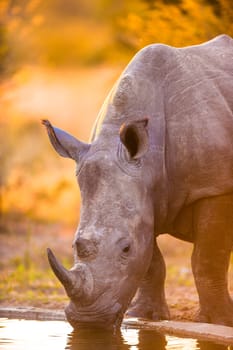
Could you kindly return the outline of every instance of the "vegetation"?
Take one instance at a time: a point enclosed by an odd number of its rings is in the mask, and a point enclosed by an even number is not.
[[[47,263],[45,244],[51,240],[41,233],[40,241],[36,240],[32,232],[28,228],[24,227],[25,233],[21,237],[17,237],[20,231],[19,226],[18,227],[18,232],[8,232],[8,236],[1,236],[1,244],[4,244],[4,252],[0,265],[1,270],[0,287],[0,303],[3,304],[19,305],[20,304],[38,306],[44,305],[56,307],[58,305],[62,306],[67,299],[61,284],[54,277],[52,272]],[[71,259],[68,260],[63,257],[63,264],[71,267]]]
[[[1,44],[0,55],[1,69],[8,71],[25,61],[47,64],[54,66],[83,64],[88,65],[103,62],[115,63],[120,61],[125,62],[139,49],[150,42],[162,42],[166,44],[178,46],[194,44],[207,40],[220,33],[233,34],[232,24],[233,20],[233,13],[231,0],[135,0],[128,1],[98,0],[87,1],[83,0],[70,0],[66,1],[60,0],[1,0],[0,9],[0,18],[4,18],[0,24],[0,40]]]

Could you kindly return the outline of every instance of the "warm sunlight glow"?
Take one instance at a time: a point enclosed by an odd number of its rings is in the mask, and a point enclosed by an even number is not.
[[[116,335],[107,333],[107,338],[105,338],[105,333],[96,331],[86,333],[81,330],[77,330],[76,336],[72,336],[72,328],[68,323],[61,321],[37,321],[0,319],[0,350],[29,350],[51,349],[62,350],[77,349],[88,350],[93,347],[99,348],[118,349],[123,348],[131,350],[147,349],[151,348],[157,348],[167,350],[196,350],[200,347],[195,339],[184,339],[171,336],[166,336],[164,343],[156,343],[158,334],[149,330],[125,328],[122,329],[121,333],[122,339]],[[143,331],[143,339],[140,340],[140,332]]]
[[[122,335],[126,344],[130,346],[130,350],[137,350],[138,348],[137,346],[139,342],[138,335],[139,331],[137,329],[133,329],[126,328],[122,329]]]
[[[167,343],[166,347],[167,349],[176,350],[185,350],[198,349],[195,339],[185,338],[182,339],[170,336],[168,336],[166,337]]]
[[[1,325],[0,332],[0,349],[24,350],[31,349],[35,350],[48,349],[64,350],[66,344],[66,340],[67,336],[72,330],[71,326],[67,323],[63,322],[38,321],[12,320],[7,320],[7,327]]]

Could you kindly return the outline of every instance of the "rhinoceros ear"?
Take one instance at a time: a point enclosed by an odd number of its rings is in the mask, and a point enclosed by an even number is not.
[[[120,129],[120,139],[122,143],[123,143],[127,150],[131,159],[138,159],[143,156],[146,152],[148,148],[148,133],[147,128],[148,122],[148,118],[147,118],[140,120],[123,124]]]
[[[47,120],[42,120],[42,124],[46,127],[50,141],[56,151],[63,157],[71,158],[77,162],[79,162],[81,159],[89,149],[90,145],[82,142],[76,139],[76,138],[62,130],[58,128],[52,126],[50,122]]]

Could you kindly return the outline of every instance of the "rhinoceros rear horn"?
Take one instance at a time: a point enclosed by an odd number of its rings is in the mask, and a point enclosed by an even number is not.
[[[71,158],[77,162],[79,162],[85,154],[86,154],[90,147],[90,145],[80,141],[68,133],[58,128],[52,126],[50,122],[47,120],[42,120],[42,124],[45,125],[51,143],[56,151],[63,157]]]
[[[120,129],[120,137],[121,141],[126,148],[131,159],[138,159],[143,156],[146,152],[148,148],[148,130],[147,132],[148,117],[143,119],[123,124]]]

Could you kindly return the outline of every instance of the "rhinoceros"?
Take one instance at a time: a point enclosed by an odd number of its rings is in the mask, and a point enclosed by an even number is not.
[[[193,242],[192,267],[200,303],[198,320],[207,322],[233,326],[233,302],[229,294],[227,273],[233,241],[233,40],[225,35],[221,35],[200,45],[177,48],[161,44],[152,44],[140,50],[126,67],[105,101],[94,126],[90,143],[80,141],[66,132],[51,125],[48,120],[43,120],[53,147],[61,156],[73,159],[77,165],[77,177],[81,192],[82,202],[79,226],[73,242],[74,256],[74,266],[69,270],[63,267],[49,248],[48,257],[52,270],[63,285],[71,301],[65,310],[67,318],[73,327],[82,326],[119,327],[127,308],[129,315],[157,320],[170,318],[164,291],[165,263],[156,241],[158,235],[168,233],[182,240]]]

